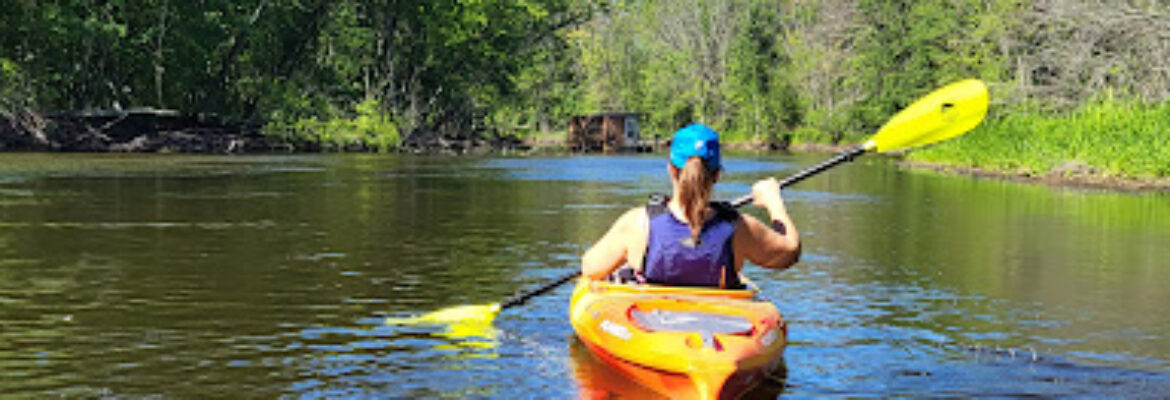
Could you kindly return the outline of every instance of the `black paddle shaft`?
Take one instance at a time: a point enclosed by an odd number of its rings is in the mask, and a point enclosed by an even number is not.
[[[780,188],[782,189],[822,172],[842,163],[851,161],[856,157],[865,153],[866,149],[862,146],[861,146],[842,152],[832,158],[814,166],[801,171],[778,182]],[[750,193],[732,201],[730,205],[735,208],[738,208],[753,201],[753,197]]]
[[[581,275],[579,270],[564,275],[553,281],[548,282],[536,288],[526,292],[517,293],[507,298],[500,303],[501,310],[524,304],[527,300],[552,290],[564,284]]]

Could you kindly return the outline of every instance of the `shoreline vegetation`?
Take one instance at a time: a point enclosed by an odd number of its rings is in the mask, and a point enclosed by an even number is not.
[[[958,79],[979,78],[989,83],[993,104],[985,124],[961,138],[903,156],[906,165],[1044,181],[1113,182],[1112,187],[1165,189],[1170,172],[1170,51],[1166,40],[1170,19],[1163,0],[1139,0],[1110,5],[1091,0],[811,0],[640,0],[636,1],[548,0],[416,1],[338,0],[139,3],[131,0],[93,3],[7,2],[0,18],[0,151],[142,151],[165,152],[334,151],[472,153],[556,149],[571,116],[605,112],[637,112],[642,135],[664,135],[692,121],[702,122],[722,133],[729,147],[797,151],[841,149],[861,140],[917,97]],[[124,110],[178,111],[177,122],[134,125],[116,116]],[[110,112],[115,117],[92,125],[49,110],[76,110],[75,114]]]
[[[1065,113],[1054,115],[1035,108],[1026,109],[988,120],[974,131],[952,141],[908,154],[904,165],[986,176],[996,176],[1025,181],[1137,190],[1170,190],[1170,102],[1149,103],[1128,97],[1117,97],[1107,93]]]
[[[1021,182],[1080,188],[1092,188],[1125,191],[1145,191],[1170,192],[1170,177],[1151,177],[1143,178],[1109,175],[1076,169],[1070,170],[1055,170],[1043,174],[1015,171],[997,170],[979,167],[965,167],[946,164],[906,161],[902,161],[898,164],[905,167],[931,170],[939,172],[993,178]]]
[[[936,171],[942,173],[975,176],[1064,187],[1103,189],[1125,191],[1145,191],[1170,192],[1170,176],[1131,176],[1106,173],[1078,162],[1066,162],[1048,170],[1028,169],[998,169],[973,165],[958,164],[952,161],[917,161],[912,153],[897,155],[880,155],[876,157],[892,157],[899,166],[910,168]],[[793,145],[785,149],[777,150],[770,149],[766,143],[742,141],[725,144],[727,148],[737,150],[762,151],[776,151],[794,153],[836,154],[860,144],[850,144],[803,143]],[[553,142],[543,139],[525,141],[524,151],[530,154],[565,153],[565,146],[560,142]]]

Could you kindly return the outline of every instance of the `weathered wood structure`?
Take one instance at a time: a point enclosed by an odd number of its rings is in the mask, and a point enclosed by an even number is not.
[[[96,152],[158,152],[225,153],[263,151],[274,150],[273,145],[260,132],[260,124],[227,122],[213,114],[199,114],[185,113],[174,110],[147,108],[135,108],[123,110],[97,110],[74,112],[51,112],[40,114],[28,113],[33,124],[24,123],[12,117],[0,118],[0,133],[0,151],[65,151]]]
[[[646,151],[648,146],[643,145],[639,135],[638,121],[639,113],[602,113],[596,114],[570,117],[566,147],[573,152],[595,152]]]

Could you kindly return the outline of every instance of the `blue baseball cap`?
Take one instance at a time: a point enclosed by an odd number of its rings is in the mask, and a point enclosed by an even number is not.
[[[721,169],[719,140],[718,133],[706,126],[698,123],[694,123],[676,131],[672,140],[670,158],[673,165],[680,169],[684,168],[688,159],[695,156],[700,157],[708,169],[713,172]]]

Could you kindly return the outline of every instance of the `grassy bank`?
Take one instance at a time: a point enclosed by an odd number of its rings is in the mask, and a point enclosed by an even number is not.
[[[1105,95],[1066,113],[1055,113],[1031,107],[989,118],[983,125],[967,135],[908,155],[908,161],[960,167],[969,167],[1011,174],[1039,175],[1054,174],[1087,174],[1145,179],[1170,177],[1170,102],[1150,104],[1133,99]]]
[[[287,143],[312,143],[322,151],[367,151],[386,152],[399,148],[401,141],[397,126],[381,109],[380,103],[372,99],[368,99],[355,105],[352,111],[333,111],[325,118],[310,117],[292,118],[276,118],[264,127],[265,134],[276,141]]]

